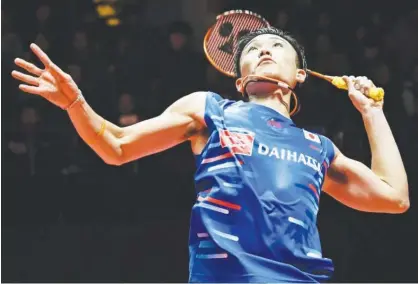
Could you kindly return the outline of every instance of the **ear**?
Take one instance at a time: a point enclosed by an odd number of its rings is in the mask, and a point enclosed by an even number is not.
[[[297,69],[296,77],[296,81],[299,83],[303,83],[305,80],[307,75],[305,70],[301,69]]]
[[[242,93],[244,92],[243,87],[243,78],[238,78],[235,83],[236,84],[236,88],[238,92]]]

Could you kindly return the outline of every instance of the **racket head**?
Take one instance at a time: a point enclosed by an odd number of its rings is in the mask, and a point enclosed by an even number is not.
[[[234,56],[236,52],[239,39],[247,33],[263,28],[269,27],[270,25],[267,20],[257,14],[247,10],[231,10],[217,16],[216,21],[208,30],[204,38],[203,45],[204,51],[207,58],[211,65],[220,72],[230,77],[236,77],[234,62]]]

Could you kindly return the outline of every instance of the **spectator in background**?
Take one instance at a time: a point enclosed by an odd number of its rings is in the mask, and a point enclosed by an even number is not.
[[[115,81],[117,86],[123,86],[128,89],[133,89],[139,84],[144,84],[147,70],[145,66],[145,60],[141,56],[137,56],[137,54],[143,54],[144,50],[141,45],[134,45],[132,40],[126,35],[122,35],[117,41],[115,46],[115,50],[110,58],[111,62],[110,68]],[[133,69],[136,72],[132,72]]]
[[[192,28],[187,23],[183,22],[176,22],[171,24],[169,28],[169,37],[170,47],[172,51],[177,52],[188,51],[190,38],[193,34]]]
[[[162,79],[159,77],[154,77],[149,80],[149,84],[147,86],[149,90],[141,99],[141,104],[140,106],[144,113],[144,117],[153,117],[159,114],[163,111],[166,106],[162,106],[160,100],[164,95],[164,89]],[[142,106],[146,105],[146,107]]]
[[[51,6],[45,4],[38,7],[36,11],[36,24],[35,22],[37,34],[35,36],[35,43],[39,45],[39,46],[49,52],[51,46],[54,39],[54,35],[57,35],[52,31],[51,18]]]
[[[379,38],[375,35],[371,35],[367,37],[364,43],[363,56],[362,65],[364,66],[365,62],[364,61],[365,59],[367,66],[372,66],[376,64],[380,61],[381,57],[380,50],[380,44]]]
[[[418,120],[418,64],[415,64],[412,74],[407,74],[409,75],[403,82],[402,97],[403,107],[405,112],[407,116],[408,128],[408,132],[416,139],[412,141],[418,141],[418,126],[417,128]],[[408,138],[409,142],[411,142]]]
[[[317,29],[318,27],[318,33],[329,33],[331,32],[330,27],[331,20],[329,15],[328,12],[324,12],[326,11],[322,12],[318,15]]]
[[[80,159],[80,146],[81,140],[77,134],[78,133],[73,133],[70,137],[67,150],[64,154],[66,162],[65,166],[61,169],[61,173],[64,175],[68,175],[77,174],[83,172],[85,169],[82,164],[83,164],[82,159]]]
[[[13,31],[13,27],[10,16],[7,12],[2,9],[1,14],[2,33],[1,48],[2,55],[3,59],[2,62],[2,66],[8,65],[6,67],[11,67],[13,63],[13,59],[18,55],[21,55],[23,51],[22,44],[20,36]]]
[[[8,150],[5,154],[5,159],[7,166],[7,172],[14,175],[29,176],[33,176],[39,174],[52,174],[55,172],[52,168],[54,164],[57,165],[58,160],[54,159],[56,153],[52,147],[53,140],[41,131],[41,117],[37,108],[31,105],[26,105],[22,107],[19,118],[19,122],[15,131],[12,132],[7,135],[7,144]]]
[[[381,61],[382,62],[376,62],[373,67],[372,65],[371,73],[376,83],[375,84],[384,88],[390,87],[389,86],[391,78],[391,75],[389,67],[385,63]]]
[[[121,126],[127,126],[132,125],[142,120],[138,114],[136,108],[135,101],[134,103],[134,98],[128,93],[124,93],[119,97],[118,106],[118,124]]]
[[[378,11],[373,11],[370,17],[371,21],[369,29],[370,33],[375,34],[381,34],[383,33],[385,28],[383,22],[384,24],[381,13]]]
[[[203,61],[204,57],[191,49],[191,39],[193,35],[193,31],[189,24],[184,22],[173,22],[168,29],[168,49],[165,55],[155,54],[154,62],[159,56],[165,64],[161,63],[164,67],[163,69],[159,68],[161,79],[164,84],[163,97],[158,101],[162,102],[162,105],[167,106],[179,98],[200,88],[204,85],[204,74],[206,62]]]
[[[275,22],[275,27],[285,30],[288,30],[289,17],[288,13],[284,10],[279,10],[281,11],[278,11]]]
[[[37,28],[38,32],[45,33],[49,32],[51,28],[50,18],[51,12],[51,8],[50,6],[45,4],[46,5],[42,5],[36,10]]]
[[[79,30],[75,32],[72,41],[73,50],[72,48],[73,55],[72,58],[73,62],[75,62],[79,64],[86,64],[89,62],[90,58],[90,54],[88,38],[87,34],[83,31]]]
[[[20,56],[29,59],[28,57],[23,54],[22,40],[20,35],[15,32],[12,23],[10,14],[6,11],[2,9],[1,12],[1,23],[2,27],[1,42],[1,54],[2,58],[1,63],[2,72],[1,77],[1,92],[1,99],[3,104],[9,106],[9,107],[2,109],[4,117],[12,117],[14,110],[11,106],[15,106],[18,99],[27,99],[27,96],[20,97],[16,95],[15,85],[10,75],[9,75],[13,67],[13,61],[16,56]]]
[[[319,35],[318,35],[315,41],[315,59],[314,65],[317,70],[321,70],[321,72],[326,73],[330,73],[330,72],[332,68],[332,63],[329,57],[333,50],[333,47],[331,39],[329,35],[327,34],[321,34]]]
[[[400,17],[397,23],[395,23],[390,32],[390,48],[389,53],[391,53],[394,58],[394,62],[397,62],[396,68],[403,74],[409,72],[410,63],[411,59],[418,58],[418,10],[413,10],[407,15]]]
[[[370,69],[377,65],[381,62],[382,56],[380,48],[380,38],[376,37],[374,34],[370,34],[364,26],[362,26],[355,31],[355,37],[354,48],[350,52],[352,64],[353,64],[354,72],[358,72],[358,70],[364,70],[362,71],[366,76],[370,76],[371,71]],[[369,68],[369,70],[366,69]]]
[[[330,74],[334,74],[338,75],[345,74],[352,74],[351,69],[350,61],[346,53],[340,51],[336,51],[331,54],[330,55],[330,60],[331,64],[330,69]]]

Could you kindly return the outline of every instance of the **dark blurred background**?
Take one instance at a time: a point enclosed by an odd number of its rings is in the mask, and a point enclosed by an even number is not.
[[[72,75],[93,108],[106,118],[122,126],[158,115],[172,102],[184,95],[197,90],[211,90],[229,98],[237,98],[233,81],[222,76],[207,63],[201,49],[204,32],[217,14],[229,9],[250,9],[263,15],[277,27],[290,31],[305,45],[309,68],[333,75],[351,74],[367,76],[386,90],[385,111],[401,151],[409,176],[411,200],[411,209],[404,215],[366,214],[349,209],[326,196],[322,197],[318,224],[325,256],[332,258],[337,268],[332,282],[418,282],[417,158],[418,151],[418,13],[416,0],[380,1],[290,0],[286,1],[204,0],[122,0],[104,1],[82,0],[63,1],[51,0],[2,0],[2,36],[2,256],[2,282],[186,282],[188,275],[188,242],[189,213],[195,198],[193,183],[194,161],[188,145],[184,144],[168,151],[119,167],[108,166],[78,137],[65,112],[37,97],[22,94],[10,75],[15,57],[35,60],[28,47],[31,41],[41,46],[60,67]],[[319,79],[311,78],[298,92],[303,108],[294,119],[299,126],[329,136],[346,155],[370,165],[370,151],[361,119],[344,92]]]

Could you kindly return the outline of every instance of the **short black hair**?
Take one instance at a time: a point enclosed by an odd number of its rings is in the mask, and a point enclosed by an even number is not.
[[[248,43],[257,36],[267,34],[276,35],[286,40],[295,50],[297,54],[296,65],[299,68],[306,70],[307,66],[304,49],[297,41],[292,35],[282,30],[278,29],[274,27],[267,27],[250,32],[240,38],[238,42],[236,51],[234,56],[235,74],[237,77],[241,77],[240,64],[240,60],[243,50]]]

